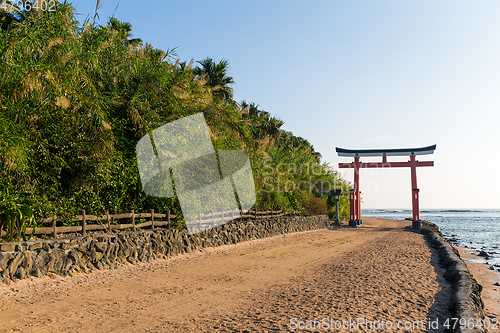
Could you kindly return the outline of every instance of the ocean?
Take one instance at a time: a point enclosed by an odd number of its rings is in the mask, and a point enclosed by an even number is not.
[[[451,243],[478,251],[486,251],[491,255],[487,261],[478,256],[477,262],[485,262],[500,265],[500,209],[428,209],[420,211],[421,220],[429,221],[437,225],[442,233]],[[366,216],[401,220],[412,217],[412,211],[409,209],[362,209],[362,216]]]

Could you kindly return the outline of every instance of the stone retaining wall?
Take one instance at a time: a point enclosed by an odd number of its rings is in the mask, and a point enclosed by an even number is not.
[[[439,251],[441,264],[447,269],[444,277],[453,285],[453,293],[450,310],[453,314],[453,318],[463,319],[467,322],[471,319],[479,323],[484,321],[484,304],[481,297],[482,286],[480,286],[470,272],[465,263],[460,257],[458,251],[449,244],[444,238],[436,225],[429,222],[424,221],[422,231],[427,234],[429,240]],[[483,328],[477,328],[471,329],[458,327],[460,326],[457,322],[457,327],[453,332],[488,332]]]
[[[246,222],[231,222],[197,234],[189,235],[186,230],[170,229],[112,234],[97,234],[79,237],[60,239],[42,240],[14,243],[0,243],[0,282],[7,283],[32,276],[38,277],[57,274],[63,276],[72,275],[78,272],[87,272],[97,269],[115,269],[127,263],[149,262],[158,258],[165,258],[203,248],[236,243],[243,241],[268,237],[287,233],[326,228],[328,221],[327,215],[303,217],[292,217]]]

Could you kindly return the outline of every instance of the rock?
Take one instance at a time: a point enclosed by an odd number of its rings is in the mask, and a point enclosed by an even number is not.
[[[99,242],[93,242],[94,247],[97,252],[105,252],[105,250],[106,250],[104,245]]]
[[[18,253],[12,262],[10,266],[10,276],[12,277],[16,271],[18,267],[21,262],[21,259],[24,257],[22,253]]]
[[[110,244],[106,247],[107,246],[103,246],[103,252],[105,252],[105,256],[108,257],[110,256],[115,247],[114,244]]]
[[[0,251],[5,252],[13,252],[15,250],[16,244],[12,243],[0,243]]]
[[[90,252],[85,245],[79,245],[77,249],[79,250],[82,255],[83,256],[87,256],[91,253]]]
[[[43,275],[39,268],[37,267],[33,267],[31,271],[30,270],[30,275],[35,277],[39,277],[43,276]]]
[[[50,250],[50,248],[48,244],[46,243],[42,243],[42,249],[47,252],[51,251]]]
[[[23,253],[24,259],[22,264],[25,269],[25,270],[29,272],[31,270],[33,263],[32,254],[30,251],[26,251],[24,252]]]
[[[479,256],[483,257],[488,258],[490,257],[488,253],[486,251],[482,250],[481,250],[478,255]]]
[[[496,286],[500,286],[500,283],[496,282],[495,283],[494,285]]]
[[[85,265],[81,264],[77,267],[79,267],[78,270],[79,271],[86,273],[89,273],[89,271]]]
[[[90,257],[93,263],[95,263],[99,261],[104,257],[104,253],[100,252],[96,252],[95,249],[92,249],[90,252]]]
[[[73,261],[70,259],[66,257],[64,258],[63,259],[63,264],[62,271],[66,272],[70,270],[70,266],[71,268],[73,265]]]
[[[21,279],[25,279],[27,276],[26,272],[22,266],[20,267],[19,267],[15,275],[17,278]]]
[[[70,240],[70,244],[71,246],[75,246],[81,244],[81,238],[76,237]]]
[[[82,257],[81,253],[77,250],[72,250],[68,253],[68,257],[72,259],[74,262],[78,262]]]
[[[64,264],[64,259],[60,257],[55,260],[55,263],[53,267],[49,268],[49,271],[52,271],[54,273],[61,272]]]
[[[11,253],[5,254],[0,253],[0,266],[3,270],[7,270],[8,262],[13,259],[14,259],[15,255]]]
[[[61,244],[61,249],[65,250],[69,250],[67,249],[71,248],[71,244],[68,242],[64,242],[62,243]]]
[[[35,251],[41,249],[42,249],[42,243],[34,243],[36,244],[32,244],[29,246],[29,250],[31,251]]]

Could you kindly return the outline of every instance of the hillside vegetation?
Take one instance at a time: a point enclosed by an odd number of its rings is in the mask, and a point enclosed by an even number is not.
[[[178,60],[173,50],[162,51],[131,37],[131,25],[112,18],[103,27],[88,20],[81,26],[76,20],[74,8],[69,4],[58,4],[54,12],[35,10],[13,13],[2,8],[0,18],[0,213],[4,221],[23,212],[28,215],[45,216],[59,215],[71,217],[83,208],[90,214],[101,214],[107,210],[111,212],[142,211],[152,208],[161,213],[169,209],[180,215],[180,208],[176,198],[156,198],[147,196],[142,190],[135,153],[135,146],[140,138],[166,123],[200,112],[204,113],[215,148],[245,151],[250,156],[257,194],[256,209],[279,209],[304,214],[326,213],[327,192],[337,186],[347,189],[348,185],[330,165],[321,162],[321,156],[308,141],[282,129],[283,121],[258,107],[256,103],[236,102],[233,97],[227,61],[207,59],[189,63]],[[347,198],[343,198],[342,210],[347,213]]]

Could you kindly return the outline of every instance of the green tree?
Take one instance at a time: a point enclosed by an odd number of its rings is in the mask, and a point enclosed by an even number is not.
[[[232,101],[232,89],[229,85],[233,84],[234,82],[233,78],[227,74],[228,70],[228,60],[223,59],[218,63],[214,62],[210,57],[205,59],[197,62],[202,66],[194,69],[195,75],[206,77],[206,85],[212,88],[213,93],[214,97],[223,100],[228,101]]]
[[[142,39],[138,38],[132,38],[131,30],[132,32],[132,25],[127,22],[123,22],[113,17],[109,17],[109,25],[113,31],[117,31],[120,37],[123,41],[125,46],[136,47],[142,45]]]

